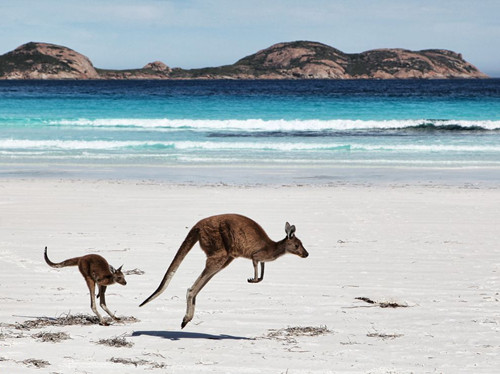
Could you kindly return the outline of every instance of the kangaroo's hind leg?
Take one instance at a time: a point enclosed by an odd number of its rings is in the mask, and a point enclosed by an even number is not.
[[[258,273],[258,261],[254,259],[253,261],[254,273],[254,278],[249,278],[248,281],[250,283],[257,283],[262,281],[264,276],[264,262],[260,262],[261,271],[261,275],[259,278]]]
[[[96,306],[95,293],[95,282],[92,278],[88,277],[85,277],[85,280],[89,289],[90,294],[91,308],[98,318],[100,322],[100,324],[104,325],[106,324],[104,320],[97,310]]]
[[[194,315],[196,300],[196,296],[214,275],[227,266],[231,263],[233,259],[232,257],[224,258],[207,258],[206,265],[203,271],[194,283],[192,287],[188,289],[186,297],[187,301],[187,306],[186,313],[181,324],[181,328],[184,328],[192,319]]]
[[[99,287],[99,291],[100,305],[103,310],[112,318],[117,321],[121,319],[117,317],[116,317],[108,308],[106,304],[105,295],[105,291],[106,293],[107,286],[101,285]]]

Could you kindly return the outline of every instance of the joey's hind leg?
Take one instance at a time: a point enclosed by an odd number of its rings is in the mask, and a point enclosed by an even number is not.
[[[213,276],[232,262],[233,258],[229,257],[230,258],[209,258],[207,259],[205,268],[197,279],[194,283],[192,287],[188,289],[186,294],[187,304],[186,313],[181,324],[181,328],[184,328],[192,319],[194,315],[196,300],[197,295]]]
[[[86,277],[85,280],[89,289],[90,294],[91,308],[92,310],[98,318],[100,322],[100,324],[104,325],[106,324],[104,320],[97,310],[96,306],[95,293],[95,284],[94,280],[89,277]]]
[[[116,317],[108,308],[106,304],[105,295],[105,291],[106,293],[107,286],[100,285],[99,287],[100,305],[103,310],[106,311],[109,316],[115,320],[120,320],[120,318]]]
[[[257,283],[263,280],[264,272],[264,262],[260,262],[261,268],[261,275],[259,278],[258,273],[258,261],[256,260],[251,260],[253,261],[254,271],[254,278],[249,278],[248,281],[250,283]]]

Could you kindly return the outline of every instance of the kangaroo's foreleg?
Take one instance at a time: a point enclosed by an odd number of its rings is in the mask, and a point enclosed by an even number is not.
[[[100,305],[103,310],[106,311],[109,316],[115,320],[120,320],[120,318],[116,317],[108,308],[106,304],[105,295],[105,291],[106,293],[107,286],[100,285],[99,287]]]
[[[88,277],[85,277],[85,280],[89,289],[90,294],[91,308],[98,318],[100,322],[100,324],[104,325],[106,324],[104,320],[97,310],[96,306],[95,289],[95,282],[92,278]],[[102,294],[101,297],[103,296]]]
[[[250,283],[257,283],[263,280],[264,272],[264,262],[260,262],[261,272],[261,276],[259,278],[258,273],[258,265],[259,261],[255,260],[252,260],[254,268],[254,278],[249,278],[248,281]]]
[[[229,257],[230,258],[208,258],[204,269],[201,274],[194,283],[192,287],[188,289],[186,294],[187,304],[186,313],[181,324],[181,328],[184,328],[192,319],[194,315],[196,300],[196,296],[214,275],[227,266],[232,262],[233,258]]]

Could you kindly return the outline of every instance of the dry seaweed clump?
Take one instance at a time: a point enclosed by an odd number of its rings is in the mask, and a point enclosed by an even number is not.
[[[125,365],[134,365],[135,367],[142,366],[149,366],[150,369],[163,369],[167,368],[167,365],[163,363],[159,363],[154,361],[149,361],[141,359],[140,360],[136,360],[125,358],[117,358],[113,357],[108,361],[115,363],[117,363]]]
[[[32,366],[38,368],[43,368],[47,366],[50,366],[50,363],[47,361],[39,359],[30,358],[23,361],[21,362],[27,366]]]
[[[1,334],[0,332],[0,340],[4,340],[8,338],[13,338],[20,339],[18,338],[23,338],[26,336],[22,333],[14,333],[10,331],[5,332],[7,333],[2,332]]]
[[[95,316],[88,315],[82,314],[72,315],[68,314],[57,318],[53,318],[41,317],[34,320],[28,320],[21,323],[17,323],[11,326],[19,330],[28,330],[54,326],[87,325],[94,325],[100,323],[99,319]],[[119,322],[124,323],[134,323],[140,321],[134,317],[122,317]],[[109,317],[107,322],[114,322]]]
[[[70,314],[56,318],[40,317],[34,320],[28,320],[21,323],[17,323],[13,326],[17,329],[22,330],[28,330],[41,328],[45,327],[56,326],[83,325],[87,325],[98,324],[99,322],[98,318],[94,316],[80,314],[76,315],[68,315]]]
[[[316,327],[310,326],[302,327],[290,327],[283,329],[273,330],[269,330],[268,334],[263,338],[278,340],[287,342],[292,343],[296,342],[296,337],[310,336],[308,337],[330,334],[331,332],[326,326],[322,326]]]
[[[369,337],[380,338],[380,339],[384,340],[391,339],[395,339],[404,336],[403,334],[390,334],[382,333],[374,332],[376,333],[370,333],[366,335]]]
[[[129,348],[133,346],[133,343],[128,341],[122,336],[118,337],[116,337],[109,339],[101,339],[96,343],[98,344],[105,345],[113,347],[125,347]]]
[[[124,270],[124,275],[142,275],[146,273],[144,271],[137,268],[134,269],[125,271]]]
[[[70,339],[70,335],[65,332],[58,332],[54,333],[50,332],[39,332],[41,333],[33,334],[32,337],[43,342],[49,342],[56,343],[61,341]]]
[[[371,299],[367,297],[357,297],[354,299],[363,301],[367,303],[375,306],[379,306],[381,308],[404,308],[408,307],[408,304],[404,303],[393,302],[385,301],[378,302]]]

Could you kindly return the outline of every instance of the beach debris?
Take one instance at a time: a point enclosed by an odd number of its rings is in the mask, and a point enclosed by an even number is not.
[[[95,316],[83,314],[72,315],[68,314],[67,315],[55,318],[42,317],[32,320],[28,320],[21,323],[17,323],[9,326],[19,330],[28,330],[54,326],[87,325],[95,325],[100,323],[99,319]],[[130,317],[121,317],[118,323],[135,323],[140,321],[131,315]],[[109,322],[113,322],[112,318],[104,318]]]
[[[126,340],[124,336],[118,336],[108,339],[101,339],[96,343],[98,344],[105,345],[113,347],[117,347],[122,348],[120,347],[125,347],[129,348],[133,346],[133,343]]]
[[[135,367],[142,366],[149,366],[150,369],[163,369],[167,368],[167,365],[163,363],[159,363],[154,361],[150,361],[142,359],[136,360],[131,359],[127,358],[118,358],[112,357],[112,358],[107,361],[109,361],[115,363],[119,363],[125,365],[134,365]]]
[[[70,339],[70,335],[65,332],[42,332],[35,334],[32,335],[31,334],[32,338],[39,340],[43,342],[49,342],[56,343],[61,341]]]
[[[0,335],[0,340],[4,340],[10,338],[14,338],[16,339],[23,338],[26,336],[22,333],[13,333],[12,331],[8,331],[6,332],[1,332]]]
[[[266,339],[271,339],[281,341],[288,343],[295,343],[297,342],[295,338],[299,337],[308,336],[310,337],[315,336],[319,336],[329,334],[332,332],[325,326],[321,326],[317,327],[311,326],[306,326],[304,327],[298,326],[296,327],[289,327],[282,329],[274,330],[276,329],[270,329],[268,333],[263,337]]]
[[[378,306],[381,308],[405,308],[409,306],[409,305],[405,303],[401,303],[390,301],[392,302],[386,301],[378,302],[371,299],[367,297],[357,297],[354,299],[363,301],[374,306]]]
[[[81,325],[87,325],[98,324],[99,322],[98,318],[94,316],[80,314],[74,315],[67,315],[55,318],[43,317],[39,317],[33,320],[27,320],[21,323],[17,323],[13,325],[16,329],[21,330],[28,330],[35,329],[52,326],[58,326]]]
[[[364,301],[370,304],[375,304],[375,301],[372,300],[366,297],[356,297],[355,299],[359,300]]]
[[[145,272],[137,268],[134,269],[130,270],[123,271],[125,272],[122,272],[126,275],[141,275],[145,274]]]
[[[200,360],[195,363],[197,365],[203,365],[208,366],[212,365],[216,365],[220,362],[214,361]]]
[[[348,337],[347,336],[348,340],[347,342],[340,342],[341,345],[354,345],[361,344],[361,343],[354,341],[350,341],[352,340]]]
[[[43,368],[47,366],[50,366],[50,363],[47,361],[40,359],[29,358],[21,362],[27,366],[32,366],[38,368]]]
[[[370,333],[366,335],[369,337],[381,338],[382,340],[393,339],[395,339],[404,336],[403,334],[392,334],[380,333],[376,332],[374,333]]]
[[[409,306],[407,304],[403,304],[395,302],[379,302],[378,305],[382,308],[405,308]]]
[[[117,321],[114,322],[117,323],[136,323],[141,321],[135,317],[131,316],[123,316]]]

